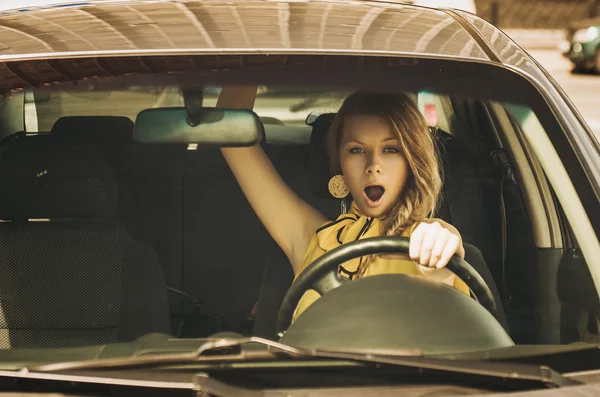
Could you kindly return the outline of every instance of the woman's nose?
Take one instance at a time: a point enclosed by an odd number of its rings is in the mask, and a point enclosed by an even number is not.
[[[367,164],[366,173],[369,174],[377,174],[381,173],[381,166],[379,156],[373,155],[369,157],[369,163]]]

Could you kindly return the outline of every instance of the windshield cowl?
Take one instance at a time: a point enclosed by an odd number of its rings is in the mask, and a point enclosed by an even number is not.
[[[579,383],[568,379],[548,367],[523,364],[488,362],[476,360],[453,360],[423,357],[422,352],[417,349],[377,351],[306,349],[291,346],[259,337],[248,338],[230,338],[206,340],[195,350],[183,353],[153,353],[124,358],[76,361],[41,365],[28,368],[23,373],[88,371],[87,370],[161,369],[200,365],[208,372],[212,369],[228,368],[233,371],[251,368],[257,363],[263,363],[263,367],[278,367],[284,361],[293,368],[293,363],[304,364],[308,361],[328,362],[331,366],[352,364],[372,368],[384,367],[421,376],[433,375],[470,376],[480,379],[505,382],[509,379],[518,383],[520,388],[524,384],[534,384],[548,388],[555,388]]]

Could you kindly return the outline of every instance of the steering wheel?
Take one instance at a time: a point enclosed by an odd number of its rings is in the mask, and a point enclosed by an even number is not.
[[[321,296],[351,280],[339,276],[338,266],[346,261],[360,257],[370,255],[392,253],[409,253],[409,239],[405,237],[392,237],[386,236],[363,239],[342,245],[326,253],[309,265],[294,281],[287,292],[284,298],[278,314],[276,330],[278,334],[287,329],[291,323],[294,311],[305,292],[312,289],[318,292]],[[451,271],[458,277],[463,280],[473,293],[480,304],[496,317],[496,303],[488,285],[478,272],[468,263],[457,256],[453,256],[447,265],[447,269]]]

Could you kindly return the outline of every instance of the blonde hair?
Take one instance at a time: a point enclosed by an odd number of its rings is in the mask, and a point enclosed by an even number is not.
[[[377,116],[386,121],[397,138],[410,170],[407,182],[397,201],[382,217],[382,235],[393,236],[401,234],[403,230],[434,215],[438,208],[442,182],[437,151],[432,135],[424,118],[415,103],[404,93],[379,93],[359,91],[347,97],[333,121],[327,135],[327,148],[330,160],[330,167],[333,175],[341,173],[340,162],[340,148],[343,136],[344,122],[348,116],[361,115]],[[359,267],[359,275],[363,274],[369,259]]]

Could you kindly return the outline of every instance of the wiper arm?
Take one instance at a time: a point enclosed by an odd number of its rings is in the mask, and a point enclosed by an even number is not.
[[[480,361],[461,361],[423,357],[420,349],[360,352],[362,351],[299,348],[258,337],[238,338],[229,338],[210,340],[203,343],[197,350],[187,353],[159,354],[123,358],[90,360],[56,363],[27,368],[32,372],[48,372],[96,369],[111,369],[154,367],[215,362],[220,363],[246,361],[250,359],[261,360],[273,360],[282,356],[291,358],[306,359],[316,358],[349,361],[360,364],[382,364],[417,370],[421,373],[425,371],[457,375],[472,375],[487,378],[511,379],[517,381],[527,381],[541,384],[548,388],[556,388],[580,383],[564,377],[548,367],[523,364],[503,363]],[[268,348],[267,350],[242,350],[240,345],[255,343]],[[232,353],[231,348],[241,348]]]

